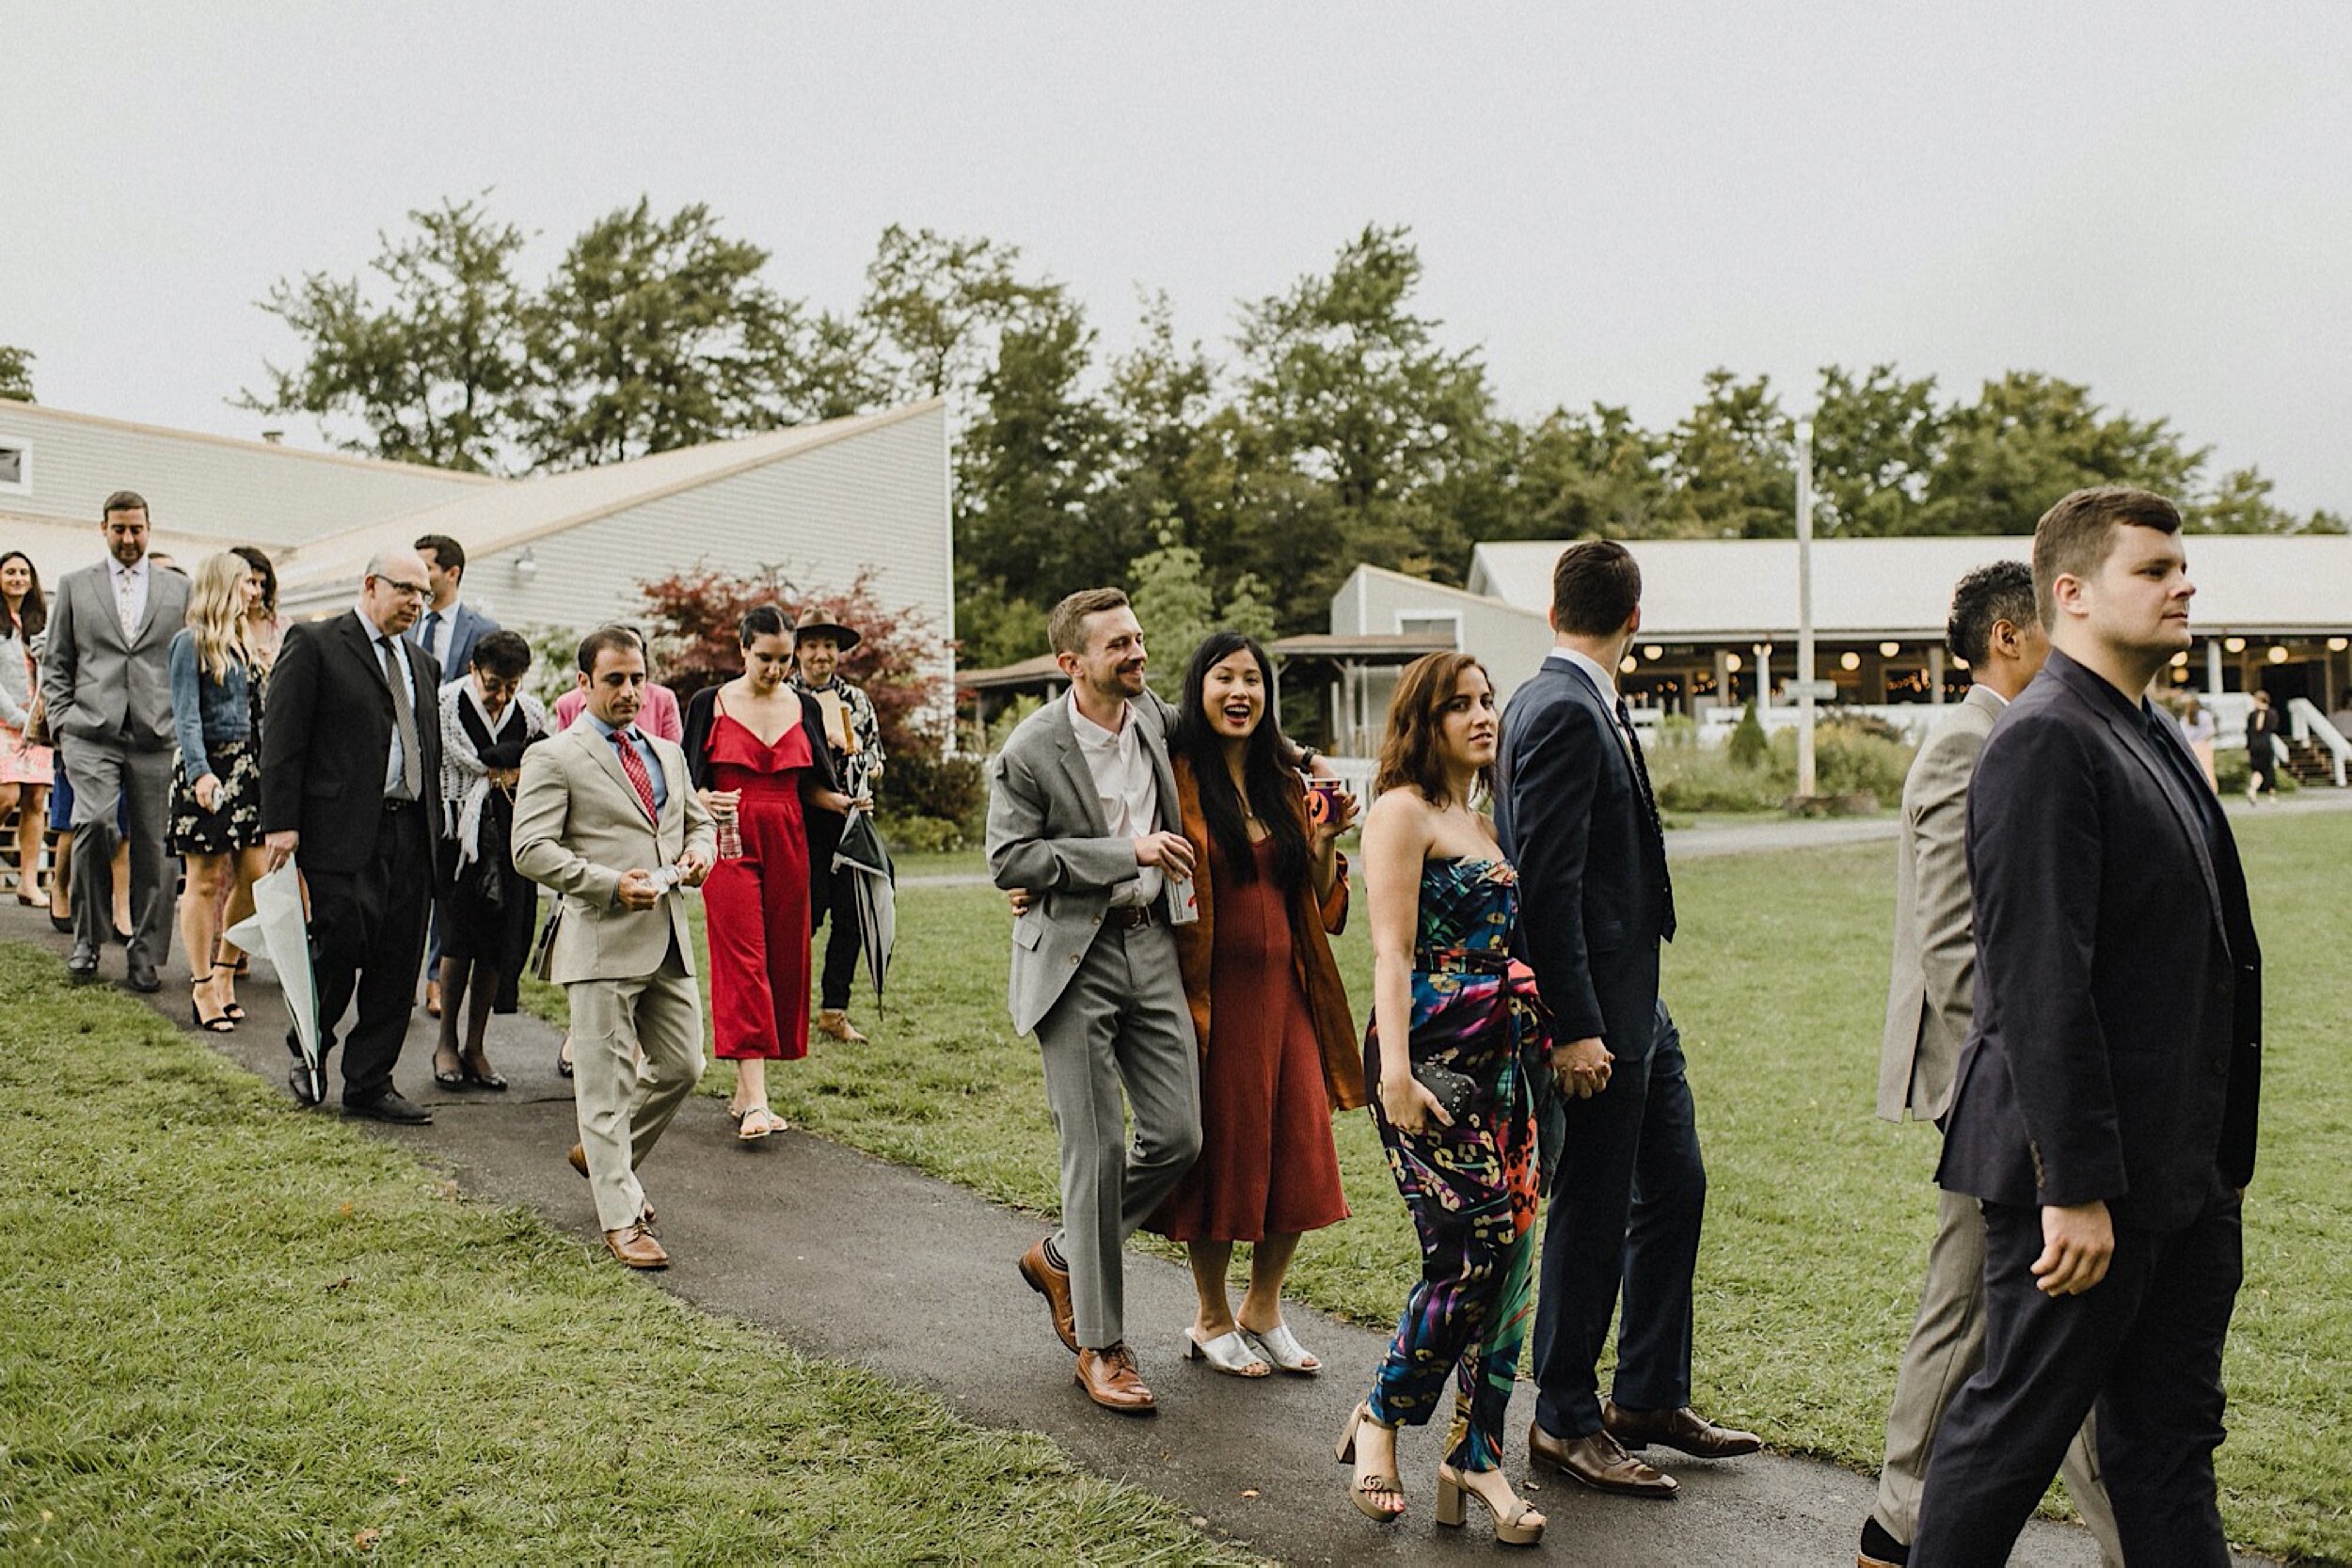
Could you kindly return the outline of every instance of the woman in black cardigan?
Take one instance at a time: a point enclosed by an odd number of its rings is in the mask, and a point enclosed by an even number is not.
[[[738,1063],[738,1084],[729,1105],[743,1141],[761,1139],[787,1126],[767,1105],[766,1063],[803,1058],[807,1051],[810,980],[811,816],[818,811],[842,815],[858,803],[842,792],[817,702],[787,684],[793,654],[790,625],[774,607],[761,606],[745,615],[739,631],[745,673],[691,697],[685,717],[684,744],[692,782],[720,826],[720,860],[705,884],[715,1055]]]

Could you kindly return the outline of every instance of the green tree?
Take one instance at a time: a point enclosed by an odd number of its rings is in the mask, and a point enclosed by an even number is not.
[[[1984,386],[1978,400],[1948,414],[1946,454],[1929,478],[1925,500],[1940,532],[1969,535],[2030,533],[2042,513],[2058,498],[2076,488],[2104,484],[2137,484],[2174,497],[2192,495],[2208,449],[2186,449],[2165,418],[2142,421],[2122,414],[2109,415],[2092,398],[2088,387],[2032,372],[2013,372]]]
[[[1836,365],[1822,369],[1815,417],[1816,528],[1823,535],[1868,536],[1942,532],[1936,514],[1949,510],[1948,498],[1931,508],[1928,501],[1929,482],[1944,457],[1947,412],[1938,404],[1934,377],[1908,380],[1883,363],[1858,376]]]
[[[857,316],[878,378],[894,400],[946,396],[961,404],[970,397],[996,361],[998,335],[1025,324],[1035,329],[1041,317],[1075,310],[1058,283],[1019,276],[1020,248],[984,238],[961,238],[892,225],[883,231],[866,274],[866,291]]]
[[[1519,436],[1514,515],[1516,535],[1499,534],[1491,537],[1578,539],[1591,537],[1639,538],[1649,534],[1664,512],[1667,490],[1665,465],[1670,448],[1661,436],[1639,426],[1625,407],[1596,404],[1587,411],[1556,410]]]
[[[1794,533],[1794,423],[1783,411],[1766,375],[1743,382],[1727,370],[1717,369],[1705,377],[1705,395],[1668,436],[1668,492],[1656,533],[1682,537],[1784,537]]]
[[[572,242],[545,289],[527,309],[528,391],[519,404],[519,431],[537,466],[559,468],[628,460],[644,454],[751,434],[792,421],[800,410],[786,406],[784,392],[796,380],[798,309],[760,280],[769,253],[755,245],[723,236],[711,209],[695,202],[662,219],[643,198],[594,223]]]
[[[2276,485],[2257,468],[2250,467],[2227,472],[2209,493],[2185,507],[2186,526],[2193,531],[2215,533],[2316,533],[2340,534],[2346,531],[2344,520],[2323,510],[2302,516],[2277,505],[2269,499]]]
[[[371,283],[313,273],[275,282],[260,308],[282,321],[302,341],[303,358],[289,370],[265,361],[263,388],[241,390],[230,404],[272,416],[302,414],[322,421],[356,421],[359,433],[333,437],[343,450],[390,460],[476,471],[496,471],[504,465],[513,430],[510,404],[522,387],[522,292],[512,268],[525,237],[517,228],[490,218],[486,194],[408,213],[409,230],[398,237],[381,233]]]
[[[35,402],[30,366],[36,356],[29,351],[7,345],[0,345],[0,397],[25,403]]]
[[[1275,635],[1274,616],[1256,578],[1244,574],[1218,610],[1200,552],[1179,541],[1172,531],[1164,531],[1156,547],[1135,560],[1130,575],[1130,595],[1145,635],[1149,657],[1146,675],[1153,689],[1171,702],[1179,700],[1184,672],[1198,646],[1213,630],[1234,629],[1266,642]]]

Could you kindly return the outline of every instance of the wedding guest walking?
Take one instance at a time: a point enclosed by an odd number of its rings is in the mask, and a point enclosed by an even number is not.
[[[1399,676],[1380,752],[1375,794],[1362,834],[1374,951],[1374,1012],[1362,1049],[1375,1125],[1421,1242],[1422,1267],[1368,1395],[1348,1420],[1338,1453],[1355,1466],[1349,1497],[1359,1510],[1381,1523],[1395,1520],[1407,1506],[1395,1454],[1397,1427],[1427,1423],[1454,1383],[1449,1450],[1437,1471],[1437,1522],[1462,1525],[1466,1497],[1476,1497],[1505,1544],[1539,1541],[1546,1519],[1517,1495],[1502,1468],[1504,1421],[1529,1323],[1538,1165],[1534,1074],[1551,1051],[1532,980],[1509,957],[1520,909],[1518,876],[1472,800],[1490,783],[1499,725],[1486,670],[1467,654],[1439,653],[1419,658]]]
[[[1092,1402],[1116,1413],[1143,1414],[1156,1405],[1124,1336],[1122,1246],[1180,1180],[1201,1148],[1198,1050],[1169,927],[1168,882],[1192,877],[1197,856],[1184,834],[1166,737],[1172,712],[1146,689],[1144,634],[1124,593],[1104,587],[1067,595],[1048,616],[1047,636],[1071,690],[1025,718],[990,765],[987,855],[995,885],[1039,895],[1013,925],[1008,1001],[1016,1033],[1036,1032],[1060,1156],[1061,1227],[1021,1257],[1019,1273],[1045,1300],[1055,1333],[1076,1358],[1073,1375]]]
[[[634,641],[646,658],[649,674],[645,684],[636,727],[643,732],[684,745],[683,709],[672,689],[651,678],[652,655],[644,634],[635,627],[616,625],[606,629],[617,630]],[[587,704],[584,695],[576,689],[561,692],[552,708],[553,728],[560,733],[576,721]]]
[[[2039,672],[2049,649],[2037,614],[2031,568],[2012,560],[1970,572],[1956,587],[1947,625],[1947,643],[1971,672],[1970,690],[1919,747],[1902,791],[1892,962],[1876,1110],[1884,1120],[1941,1124],[1973,1015],[1976,953],[1966,839],[1969,785],[1985,741],[1998,719]],[[1899,1568],[1907,1560],[1936,1430],[1950,1400],[1984,1361],[1984,1222],[1979,1203],[1962,1194],[1941,1192],[1917,1313],[1899,1365],[1876,1504],[1862,1527],[1859,1568]],[[2068,1490],[2098,1542],[2106,1568],[2121,1568],[2122,1560],[2099,1469],[2092,1424],[2087,1421],[2060,1466]]]
[[[425,594],[425,567],[412,550],[377,556],[365,569],[357,604],[340,617],[291,626],[270,680],[262,744],[262,817],[269,870],[295,860],[309,896],[321,1062],[333,1047],[344,1014],[357,998],[357,1019],[344,1040],[342,1105],[349,1116],[408,1124],[430,1122],[430,1113],[400,1094],[392,1080],[413,1004],[429,906],[438,879],[440,731],[434,704],[437,673],[428,655],[405,637]],[[311,1104],[310,1078],[298,1061],[289,1076],[297,1100]],[[290,1029],[288,1050],[300,1057],[299,1041]]]
[[[793,634],[795,666],[791,680],[796,689],[815,698],[823,716],[823,731],[839,769],[842,787],[851,797],[870,797],[883,773],[885,760],[880,722],[872,701],[863,689],[839,675],[840,657],[862,641],[857,630],[822,617],[803,616]],[[811,922],[830,925],[819,983],[818,1032],[849,1044],[865,1043],[866,1037],[848,1018],[848,1008],[862,942],[857,908],[858,871],[832,866],[843,823],[827,813],[810,817]]]
[[[1707,1182],[1679,1033],[1660,1027],[1660,947],[1677,929],[1662,830],[1631,714],[1615,687],[1617,670],[1641,625],[1641,571],[1629,550],[1613,540],[1571,545],[1555,562],[1549,619],[1556,643],[1535,674],[1512,695],[1497,765],[1496,828],[1520,876],[1521,944],[1556,1032],[1553,1077],[1537,1087],[1550,1174],[1534,1355],[1539,1396],[1528,1441],[1533,1461],[1600,1491],[1655,1498],[1672,1497],[1677,1482],[1629,1451],[1660,1445],[1710,1459],[1747,1454],[1761,1447],[1756,1434],[1719,1426],[1691,1408],[1696,1269]],[[1620,1325],[1611,1395],[1599,1395],[1597,1366],[1614,1317]]]
[[[39,649],[47,623],[47,610],[35,563],[22,550],[0,553],[0,816],[12,810],[16,813],[17,864],[16,900],[28,907],[49,896],[39,889],[49,786],[56,766],[51,746],[30,742],[26,732],[39,702]]]
[[[550,733],[545,707],[520,688],[533,657],[529,643],[516,633],[498,629],[472,643],[468,676],[442,686],[437,705],[442,754],[441,792],[454,848],[453,875],[439,905],[442,938],[439,977],[443,999],[433,1076],[441,1087],[502,1091],[508,1086],[485,1055],[489,1015],[517,1010],[519,978],[531,948],[537,909],[533,885],[512,863],[512,830],[523,756]]]
[[[741,1141],[756,1141],[787,1128],[768,1104],[767,1063],[801,1059],[807,1054],[810,985],[810,823],[820,814],[835,817],[862,802],[840,790],[818,701],[789,686],[793,634],[778,608],[759,605],[743,617],[738,631],[745,669],[735,679],[693,694],[686,713],[686,756],[702,802],[719,824],[723,850],[705,888],[715,1055],[737,1064],[737,1086],[729,1106]]]
[[[2209,788],[2218,789],[2214,760],[2218,726],[2213,715],[2193,692],[2187,695],[2181,716],[2183,731]]]
[[[411,636],[432,657],[445,685],[461,680],[472,667],[472,653],[481,639],[500,630],[499,624],[461,599],[467,554],[458,540],[445,534],[429,533],[415,539],[413,546],[427,565],[428,599]],[[429,1016],[441,1016],[440,959],[443,953],[441,912],[437,904],[429,919],[425,1008]]]
[[[1200,1051],[1201,1151],[1147,1227],[1185,1244],[1200,1304],[1184,1352],[1225,1374],[1316,1373],[1322,1363],[1290,1331],[1282,1312],[1281,1288],[1303,1234],[1346,1218],[1330,1112],[1364,1104],[1361,1050],[1327,934],[1343,929],[1350,902],[1346,868],[1336,841],[1355,817],[1355,801],[1332,785],[1311,797],[1269,705],[1274,677],[1265,652],[1251,637],[1218,630],[1200,642],[1184,673],[1171,760],[1181,822],[1194,854],[1196,920],[1174,927],[1178,962]],[[1250,1244],[1249,1283],[1237,1314],[1227,1291],[1233,1243]]]
[[[169,829],[171,849],[185,864],[179,921],[193,982],[191,1012],[197,1026],[210,1032],[230,1032],[245,1015],[233,997],[234,964],[220,962],[217,947],[232,881],[260,876],[264,864],[260,754],[254,733],[252,689],[261,673],[245,640],[247,610],[258,590],[248,564],[238,555],[224,550],[201,561],[194,577],[185,626],[173,638],[167,655],[178,750]]]
[[[2275,802],[2278,796],[2276,772],[2280,740],[2277,717],[2267,691],[2256,691],[2253,696],[2246,728],[2246,741],[2249,766],[2249,775],[2247,795],[2249,807],[2257,803],[2261,795],[2268,794]]]
[[[251,587],[244,626],[245,644],[255,678],[247,682],[257,757],[268,676],[283,640],[285,621],[278,607],[278,579],[268,555],[253,546],[237,546],[230,548],[247,566]],[[254,912],[253,881],[247,868],[266,864],[265,858],[255,861],[241,858],[231,863],[230,889],[222,925],[231,928]],[[232,985],[248,972],[246,955],[224,939],[216,946],[216,963],[228,966],[215,973],[220,999],[237,1015]]]
[[[566,1158],[589,1183],[607,1248],[619,1262],[632,1269],[666,1268],[669,1255],[652,1233],[655,1215],[636,1173],[704,1070],[702,1013],[686,902],[676,889],[700,884],[713,864],[714,825],[691,785],[685,756],[676,746],[636,727],[646,674],[642,644],[618,627],[591,632],[578,649],[579,685],[586,699],[582,722],[523,753],[512,834],[517,871],[561,895],[549,957],[551,978],[564,987],[577,1047],[576,1114],[580,1137]]]
[[[2037,608],[2052,646],[2042,673],[2008,706],[1987,740],[1968,788],[1967,845],[1977,952],[1976,1009],[1948,1108],[1939,1183],[1980,1203],[1985,1231],[1986,1360],[1943,1413],[1908,1561],[1916,1568],[2002,1564],[2094,1406],[2099,1457],[2125,1561],[2224,1566],[2233,1560],[2217,1505],[2213,1453],[2224,1438],[2223,1347],[2244,1272],[2242,1196],[2254,1172],[2261,1056],[2261,960],[2234,836],[2174,724],[2145,699],[2148,685],[2191,641],[2189,582],[2177,507],[2146,490],[2109,486],[2070,493],[2039,520],[2032,552]]]
[[[45,644],[41,687],[47,720],[73,790],[72,898],[75,938],[67,967],[74,981],[92,981],[110,925],[111,865],[119,844],[128,841],[131,901],[125,983],[143,993],[161,990],[157,968],[168,946],[170,867],[166,844],[175,736],[167,652],[186,617],[190,581],[177,571],[158,570],[149,559],[150,514],[143,498],[127,490],[111,493],[101,509],[107,561],[66,575],[60,581]]]

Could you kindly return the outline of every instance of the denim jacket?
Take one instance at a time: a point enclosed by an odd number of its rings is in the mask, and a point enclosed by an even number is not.
[[[201,669],[192,629],[183,628],[169,645],[168,665],[175,729],[185,777],[192,783],[209,773],[217,773],[208,758],[207,746],[248,739],[250,720],[247,668],[241,662],[230,662],[225,679],[215,679]]]

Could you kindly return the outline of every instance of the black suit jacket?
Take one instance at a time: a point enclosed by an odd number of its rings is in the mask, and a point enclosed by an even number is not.
[[[385,773],[396,721],[392,696],[370,627],[354,610],[325,623],[295,624],[287,633],[267,685],[262,730],[262,824],[265,832],[299,831],[298,863],[322,872],[357,872],[373,857],[380,822]],[[437,705],[438,665],[405,635],[392,643],[409,662],[414,686],[423,784],[421,800],[436,846],[444,831],[440,787],[441,752]]]
[[[1555,657],[1513,693],[1503,719],[1494,816],[1501,847],[1518,871],[1521,906],[1517,940],[1562,1042],[1597,1036],[1622,1061],[1643,1060],[1652,1046],[1658,993],[1660,938],[1670,930],[1670,896],[1661,845],[1615,723],[1613,706],[1586,673]]]
[[[2150,710],[2063,654],[2053,651],[2044,671],[2005,712],[1990,735],[1969,791],[1968,849],[1978,954],[1974,1025],[1959,1067],[1937,1180],[1947,1189],[2017,1206],[2108,1202],[2118,1223],[2163,1230],[2188,1224],[2224,1184],[2245,1186],[2254,1167],[2260,1069],[2261,963],[2234,838],[2211,793],[2178,781],[2198,769],[2173,724],[2147,722]]]

